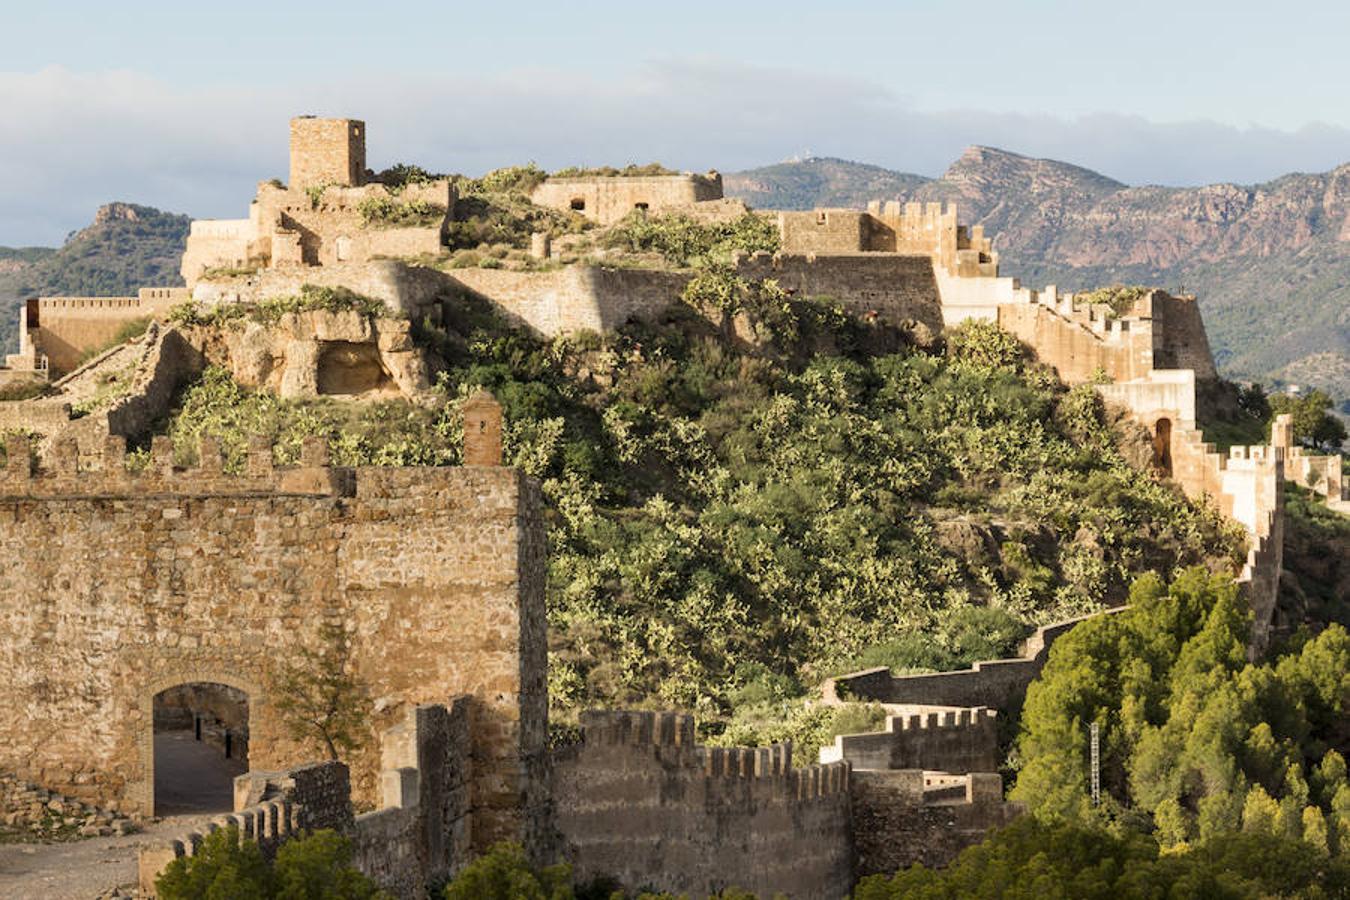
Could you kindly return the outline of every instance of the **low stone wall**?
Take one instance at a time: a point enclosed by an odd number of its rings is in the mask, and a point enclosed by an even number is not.
[[[930,867],[948,865],[960,851],[983,840],[990,830],[1007,824],[1023,812],[1022,806],[1003,802],[1001,781],[997,773],[972,775],[965,779],[958,799],[953,802],[932,802],[925,797],[935,792],[925,786],[925,773],[918,771],[870,771],[853,773],[850,784],[857,877],[878,874],[890,874],[902,868],[921,863]]]
[[[255,842],[269,859],[285,841],[325,827],[350,836],[355,867],[398,898],[424,898],[427,885],[445,880],[471,859],[471,780],[470,697],[458,697],[448,705],[424,704],[409,710],[404,721],[383,734],[382,805],[377,811],[353,817],[348,767],[339,762],[308,764],[277,772],[250,772],[235,779],[235,813],[218,817],[205,827],[140,852],[139,865],[140,888],[144,897],[153,897],[156,878],[174,858],[194,855],[207,834],[219,828],[236,827],[242,839]]]
[[[687,273],[652,270],[573,266],[549,271],[531,272],[485,269],[456,269],[447,275],[458,288],[487,300],[513,320],[545,336],[585,331],[610,331],[633,319],[650,319],[677,301],[691,276]]]
[[[138,859],[138,878],[142,898],[154,898],[156,879],[175,858],[195,855],[208,835],[218,830],[233,827],[237,829],[241,840],[257,843],[264,856],[271,859],[284,841],[319,828],[348,832],[352,827],[350,779],[347,767],[339,761],[303,765],[275,773],[249,773],[238,778],[235,785],[236,812],[217,817],[199,829],[189,831],[161,845],[141,849]]]
[[[410,265],[393,259],[358,262],[337,262],[321,266],[292,266],[264,269],[250,274],[199,281],[193,289],[192,298],[206,304],[237,302],[255,303],[270,299],[298,295],[306,284],[322,287],[345,287],[357,293],[384,302],[391,313],[415,320],[427,315],[439,315],[439,302],[449,285],[444,275],[436,269]]]
[[[833,744],[820,749],[820,762],[825,763],[847,760],[855,771],[899,769],[931,770],[957,774],[995,772],[1000,765],[997,713],[984,707],[926,715],[889,716],[884,731],[872,733],[837,735]]]
[[[842,898],[852,886],[847,763],[792,768],[790,746],[752,749],[695,746],[692,717],[668,713],[590,712],[583,714],[581,743],[558,750],[554,757],[556,817],[565,855],[580,883],[607,876],[630,888],[644,887],[701,897],[734,886],[768,897],[779,893],[795,898]]]
[[[1040,674],[1053,642],[1080,622],[1097,615],[1117,613],[1126,607],[1119,607],[1044,626],[1027,639],[1018,658],[978,662],[970,668],[945,672],[895,676],[884,666],[827,679],[822,686],[822,700],[830,705],[853,699],[858,699],[891,704],[921,705],[964,708],[986,707],[1008,717],[1020,711],[1028,685]]]

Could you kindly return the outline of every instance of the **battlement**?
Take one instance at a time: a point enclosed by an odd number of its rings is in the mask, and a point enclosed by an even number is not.
[[[959,773],[996,771],[999,763],[996,711],[982,706],[922,715],[889,716],[882,732],[835,736],[834,745],[821,748],[819,761],[826,763],[846,760],[859,770],[917,769]]]
[[[225,472],[220,442],[213,437],[203,437],[197,447],[199,463],[194,467],[179,467],[175,462],[175,445],[171,437],[157,436],[152,439],[148,464],[143,468],[129,467],[125,438],[115,434],[106,437],[99,467],[86,467],[74,438],[59,439],[47,454],[38,456],[27,434],[14,434],[6,438],[6,462],[0,482],[0,497],[55,499],[74,497],[143,495],[150,493],[184,495],[254,495],[268,493],[312,495],[351,496],[356,488],[351,469],[330,467],[327,440],[321,437],[305,438],[298,467],[276,467],[272,442],[258,436],[250,439],[247,466],[242,473]]]
[[[832,898],[846,895],[852,883],[849,837],[850,765],[847,761],[793,768],[790,744],[753,748],[706,747],[695,744],[693,717],[669,712],[602,710],[581,713],[582,740],[553,751],[554,801],[564,851],[580,882],[606,875],[631,888],[649,884],[669,892],[703,897],[730,883],[765,897],[787,892],[799,897]]]
[[[694,718],[690,715],[668,712],[609,710],[587,710],[580,717],[584,743],[591,747],[673,748],[683,756],[689,769],[698,769],[709,779],[779,779],[779,787],[787,786],[787,795],[799,799],[822,796],[847,790],[848,765],[836,762],[793,769],[791,742],[766,747],[709,747],[695,744]]]

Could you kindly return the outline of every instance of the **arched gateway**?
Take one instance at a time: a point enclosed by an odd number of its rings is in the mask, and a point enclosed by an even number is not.
[[[292,738],[268,693],[303,648],[320,649],[324,622],[340,623],[350,638],[350,661],[377,703],[369,712],[369,751],[350,759],[354,800],[369,804],[378,797],[380,735],[415,706],[469,694],[474,704],[473,841],[519,839],[533,808],[543,808],[545,731],[544,539],[537,486],[519,473],[495,464],[447,468],[339,468],[329,466],[323,442],[306,441],[299,467],[273,468],[273,448],[253,441],[244,473],[224,473],[219,446],[204,440],[198,469],[175,468],[171,442],[157,437],[144,471],[127,470],[121,440],[109,442],[100,464],[83,460],[73,445],[61,444],[34,469],[28,441],[17,437],[6,446],[8,463],[0,474],[0,684],[0,770],[78,799],[129,812],[162,813],[166,753],[183,748],[170,769],[214,772],[215,792],[206,798],[168,794],[172,800],[219,806],[231,765],[272,772],[322,758],[322,751]]]

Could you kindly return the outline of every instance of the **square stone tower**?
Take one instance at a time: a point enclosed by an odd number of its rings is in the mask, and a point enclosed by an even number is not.
[[[304,116],[291,119],[290,125],[290,189],[304,189],[312,186],[333,184],[350,187],[363,184],[366,165],[365,138],[365,123],[359,120],[345,119],[328,119]]]

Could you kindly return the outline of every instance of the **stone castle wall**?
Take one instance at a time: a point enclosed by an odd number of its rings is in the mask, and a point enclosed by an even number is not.
[[[328,119],[309,116],[299,116],[290,121],[290,185],[296,189],[329,184],[356,186],[363,183],[366,167],[365,122],[349,119]]]
[[[474,743],[474,833],[485,843],[507,836],[533,838],[546,798],[546,721],[543,527],[536,485],[515,471],[492,467],[448,469],[330,469],[322,443],[308,442],[299,468],[273,469],[271,447],[254,444],[246,474],[223,474],[218,447],[204,444],[200,469],[174,470],[172,443],[156,438],[149,468],[137,474],[125,470],[120,439],[112,439],[101,467],[82,472],[74,446],[62,445],[34,474],[25,440],[14,440],[0,487],[0,582],[6,586],[0,610],[6,638],[0,647],[0,767],[45,786],[122,809],[153,811],[152,697],[166,689],[193,681],[225,684],[249,695],[250,761],[255,768],[277,769],[302,761],[313,751],[288,740],[269,702],[270,677],[297,646],[314,645],[323,621],[343,622],[352,636],[354,665],[380,703],[372,736],[410,706],[465,692],[481,699]],[[370,751],[352,760],[357,799],[374,797],[379,761]]]
[[[996,773],[970,776],[958,784],[959,796],[948,800],[932,800],[924,771],[854,771],[850,786],[855,848],[855,871],[858,878],[876,874],[889,874],[919,863],[932,867],[949,864],[960,851],[985,839],[989,830],[1008,824],[1023,811],[1019,804],[1003,803],[1001,779]]]
[[[185,290],[180,288],[143,289],[134,297],[43,297],[38,300],[36,325],[26,316],[21,318],[21,344],[30,340],[37,353],[47,357],[50,369],[54,375],[68,373],[78,367],[84,354],[91,350],[105,346],[128,321],[150,317],[162,317],[172,307],[189,299]]]
[[[855,770],[890,769],[932,770],[950,773],[980,773],[997,772],[1000,762],[997,719],[994,710],[979,707],[922,715],[888,716],[885,729],[880,732],[836,736],[834,744],[821,748],[819,760],[823,763],[847,760]]]
[[[674,714],[595,712],[583,714],[583,741],[555,753],[555,800],[564,853],[580,882],[607,876],[630,888],[647,887],[700,897],[734,886],[768,897],[781,892],[799,900],[836,900],[847,895],[852,885],[847,763],[792,768],[790,746],[750,749],[697,747],[693,741],[693,718]]]
[[[576,332],[613,330],[631,319],[651,319],[677,301],[691,276],[687,273],[651,270],[574,266],[555,270],[532,272],[484,269],[455,269],[448,273],[449,280],[460,289],[487,300],[517,323],[526,325],[542,335],[551,336]]]
[[[686,207],[702,202],[723,200],[722,176],[714,171],[704,175],[694,174],[630,177],[624,176],[602,177],[550,177],[535,188],[530,199],[535,205],[576,212],[603,225],[615,224],[638,209],[655,213]]]
[[[828,297],[839,302],[848,310],[859,316],[878,316],[893,324],[919,323],[935,337],[943,327],[942,308],[932,261],[928,256],[888,254],[814,255],[756,253],[752,255],[737,255],[736,273],[748,279],[775,279],[783,289],[803,296]]]

